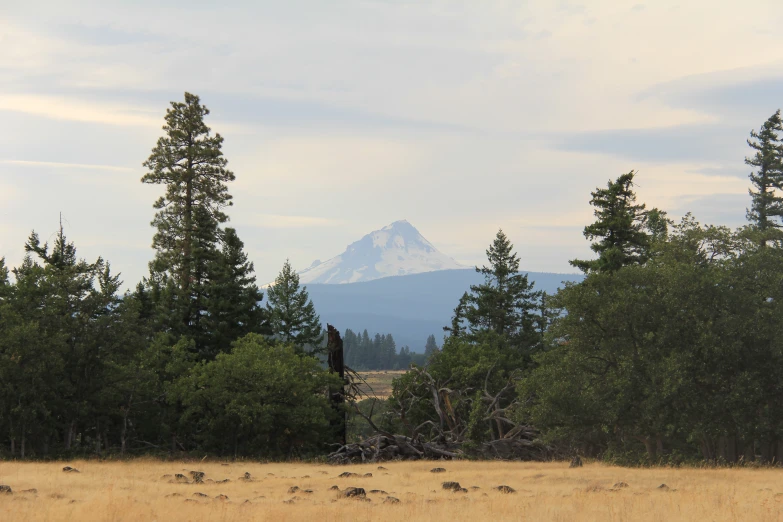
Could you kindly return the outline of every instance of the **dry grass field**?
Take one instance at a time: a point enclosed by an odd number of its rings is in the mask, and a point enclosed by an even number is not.
[[[393,379],[405,374],[407,370],[400,370],[398,371],[391,370],[387,371],[374,371],[358,372],[360,376],[364,379],[369,387],[362,384],[360,387],[363,393],[370,397],[376,397],[382,399],[388,398],[392,391],[392,383]]]
[[[209,463],[162,462],[141,460],[132,462],[0,463],[0,484],[10,485],[14,494],[0,494],[0,521],[225,521],[368,521],[383,520],[411,522],[428,520],[630,521],[783,521],[783,471],[768,469],[627,469],[593,464],[570,470],[566,463],[438,462],[387,463],[384,470],[370,464],[345,467],[311,464]],[[176,484],[161,475],[183,473],[191,470],[204,471],[208,480],[232,479],[229,483]],[[342,491],[351,486],[365,488],[367,499],[341,498],[340,493],[329,488],[336,484]],[[443,481],[458,481],[468,492],[451,492],[440,488]],[[507,495],[492,488],[506,484],[517,491]],[[63,465],[77,467],[81,473],[63,473]],[[345,471],[363,475],[358,477],[338,478]],[[383,502],[389,496],[399,499],[399,503]],[[429,471],[440,466],[447,470],[437,474]],[[250,472],[253,481],[237,480]],[[628,487],[614,486],[623,481]],[[657,487],[664,482],[669,489]],[[295,486],[301,490],[288,493]]]

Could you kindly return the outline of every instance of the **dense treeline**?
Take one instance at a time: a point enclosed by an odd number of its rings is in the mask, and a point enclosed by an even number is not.
[[[636,201],[633,170],[591,193],[596,220],[583,229],[596,258],[571,261],[586,277],[551,296],[537,290],[520,269],[520,258],[501,229],[488,249],[483,283],[469,288],[457,304],[442,347],[430,335],[422,355],[397,347],[392,335],[344,332],[345,364],[355,370],[414,368],[394,381],[393,395],[383,404],[359,403],[355,411],[371,420],[367,426],[350,422],[355,435],[404,433],[415,445],[425,440],[460,451],[507,457],[520,448],[538,455],[577,453],[620,462],[743,461],[779,462],[783,457],[783,410],[777,398],[783,393],[783,349],[779,334],[783,325],[783,126],[778,110],[748,141],[754,154],[745,161],[752,169],[748,225],[739,229],[699,224],[691,214],[674,223],[665,212]],[[223,456],[296,457],[323,453],[340,437],[333,393],[344,384],[323,365],[325,341],[321,321],[288,261],[264,298],[237,232],[228,225],[233,175],[221,150],[223,141],[203,120],[209,113],[197,97],[186,92],[184,103],[173,102],[167,111],[164,132],[146,162],[142,182],[161,186],[164,195],[155,203],[153,257],[147,278],[122,295],[122,282],[104,259],[83,260],[60,226],[50,246],[33,231],[25,245],[26,257],[11,271],[0,258],[0,457],[47,458],[77,455],[197,452]]]
[[[20,458],[87,454],[196,451],[224,455],[291,456],[321,452],[333,438],[332,410],[326,393],[339,384],[314,355],[322,344],[321,323],[304,288],[299,288],[298,277],[286,262],[264,308],[251,263],[235,230],[227,226],[227,210],[232,204],[227,184],[235,179],[221,150],[223,138],[209,129],[203,120],[209,113],[197,97],[186,92],[184,103],[173,102],[166,114],[164,132],[144,165],[148,170],[141,182],[162,186],[164,194],[155,204],[153,247],[156,251],[147,277],[130,292],[119,294],[122,283],[104,260],[84,261],[60,228],[50,248],[33,232],[25,246],[27,256],[10,274],[3,259],[0,266],[0,454]]]
[[[783,391],[783,346],[779,332],[783,330],[783,155],[781,118],[778,110],[748,142],[755,154],[745,160],[752,168],[748,225],[739,229],[700,224],[689,214],[676,224],[664,212],[636,202],[633,170],[592,193],[596,221],[583,230],[598,258],[572,261],[586,276],[582,283],[568,283],[556,296],[541,296],[528,286],[502,230],[488,251],[487,284],[472,289],[460,301],[442,351],[433,357],[425,374],[412,372],[397,381],[384,427],[418,436],[429,431],[474,443],[501,440],[519,423],[535,426],[542,440],[565,453],[578,453],[619,462],[678,462],[701,459],[717,462],[780,462],[783,457],[783,412],[778,398]],[[493,398],[511,382],[517,391],[515,397]],[[433,387],[441,395],[430,401]]]
[[[394,370],[407,369],[412,363],[421,366],[425,365],[429,357],[439,350],[434,334],[430,335],[425,346],[424,353],[413,353],[408,346],[401,347],[398,353],[392,334],[375,334],[372,338],[366,329],[359,335],[348,328],[344,335],[345,364],[351,368],[358,371],[371,370]]]

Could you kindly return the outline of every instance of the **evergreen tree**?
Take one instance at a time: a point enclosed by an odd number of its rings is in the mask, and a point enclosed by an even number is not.
[[[233,228],[226,228],[221,252],[210,271],[212,279],[206,290],[206,307],[208,314],[204,319],[205,332],[212,338],[208,345],[215,354],[230,351],[231,342],[250,333],[270,333],[265,320],[265,311],[259,304],[264,294],[256,287],[253,263],[249,261],[243,250],[244,246]]]
[[[434,335],[430,335],[427,339],[424,352],[427,357],[434,355],[439,349]]]
[[[152,243],[157,255],[150,264],[151,277],[162,287],[168,289],[167,326],[175,336],[187,335],[195,339],[197,351],[206,352],[207,339],[200,323],[208,312],[206,303],[210,281],[210,270],[220,258],[221,224],[229,220],[223,209],[232,204],[226,183],[235,180],[234,174],[226,168],[227,162],[221,151],[223,139],[219,134],[212,135],[203,118],[210,113],[195,94],[185,93],[185,103],[173,102],[165,115],[164,136],[159,139],[149,158],[144,164],[150,171],[141,178],[143,183],[165,185],[166,193],[156,201],[154,207],[158,210],[151,225],[158,228]]]
[[[268,291],[267,313],[270,327],[272,334],[302,350],[307,346],[318,347],[323,340],[321,321],[309,296],[304,286],[300,288],[298,275],[291,266],[287,259],[280,273],[275,280],[274,284]]]
[[[747,143],[755,152],[754,156],[745,158],[745,163],[757,169],[749,175],[753,188],[748,190],[752,200],[751,208],[747,212],[747,217],[762,234],[761,241],[764,246],[769,239],[781,239],[780,229],[783,225],[783,197],[777,191],[783,190],[783,143],[781,133],[783,133],[783,121],[779,110],[763,123],[760,131],[751,130]]]
[[[499,230],[495,239],[487,251],[489,265],[475,270],[485,276],[485,282],[480,285],[472,285],[469,293],[464,294],[456,308],[451,333],[452,337],[465,337],[475,341],[487,333],[491,333],[515,346],[522,348],[530,348],[540,344],[540,336],[535,330],[536,321],[535,317],[542,292],[533,291],[533,283],[529,282],[527,275],[519,273],[519,258],[513,251],[513,246],[503,232]]]
[[[600,239],[591,245],[591,249],[600,256],[596,260],[573,260],[569,263],[586,273],[595,272],[612,272],[626,265],[643,263],[647,257],[651,237],[644,230],[646,221],[645,204],[635,205],[636,196],[633,190],[635,172],[631,171],[622,175],[615,181],[609,181],[606,189],[597,188],[592,194],[591,204],[595,207],[595,215],[597,219],[594,223],[585,227],[584,232],[585,237],[590,240]]]

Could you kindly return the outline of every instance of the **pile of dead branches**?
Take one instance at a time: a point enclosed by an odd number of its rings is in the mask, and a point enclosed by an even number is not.
[[[349,381],[347,403],[352,405],[357,415],[365,419],[376,434],[360,442],[344,444],[328,456],[329,462],[337,464],[394,460],[442,459],[457,459],[469,456],[494,459],[540,461],[552,459],[555,455],[551,448],[539,441],[537,432],[533,427],[515,422],[508,417],[516,404],[515,391],[516,377],[511,377],[503,388],[495,393],[489,393],[488,384],[492,368],[488,372],[484,384],[484,388],[478,396],[473,389],[451,389],[448,382],[438,383],[425,368],[414,367],[410,370],[415,375],[407,389],[397,390],[398,399],[396,403],[398,411],[392,412],[409,433],[405,435],[390,433],[378,427],[372,419],[372,409],[368,417],[357,406],[357,386],[353,379],[359,377],[349,369],[345,372]],[[481,422],[490,424],[493,440],[479,442],[468,440],[468,418],[452,405],[459,403],[467,405],[471,411],[477,396],[480,401]],[[430,401],[435,413],[435,417],[413,427],[408,421],[410,411],[421,401]]]

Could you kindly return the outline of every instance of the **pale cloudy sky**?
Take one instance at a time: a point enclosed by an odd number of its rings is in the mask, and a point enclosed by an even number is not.
[[[567,259],[590,255],[581,230],[592,218],[588,192],[627,171],[638,168],[639,198],[678,217],[690,209],[700,221],[736,225],[743,223],[747,198],[746,136],[783,104],[783,2],[710,0],[470,1],[385,0],[285,1],[70,1],[0,0],[0,254],[16,265],[22,258],[24,240],[33,228],[45,239],[55,231],[62,210],[67,233],[87,259],[103,254],[131,286],[145,274],[150,257],[152,203],[163,189],[140,184],[142,165],[159,135],[168,101],[182,99],[184,91],[197,93],[212,112],[208,123],[225,137],[224,151],[236,176],[231,222],[244,241],[262,283],[273,279],[287,256],[298,269],[341,253],[347,244],[397,219],[407,219],[443,252],[467,264],[482,263],[484,250],[500,226],[512,237],[526,270],[572,272]]]

